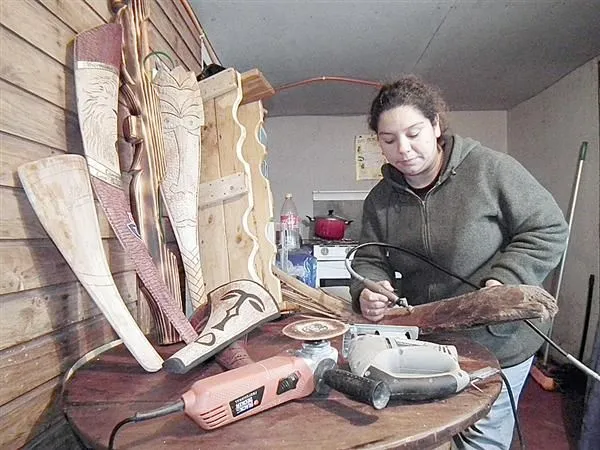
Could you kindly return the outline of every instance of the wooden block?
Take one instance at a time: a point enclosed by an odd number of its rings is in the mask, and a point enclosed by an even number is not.
[[[224,203],[225,226],[227,238],[227,250],[230,263],[229,280],[248,279],[258,282],[262,282],[256,271],[254,260],[258,251],[258,243],[257,239],[249,228],[249,215],[253,207],[253,199],[250,167],[243,157],[242,148],[245,137],[245,129],[241,126],[237,117],[237,110],[242,97],[241,82],[239,74],[235,71],[237,89],[231,90],[215,99],[216,120],[218,131],[219,158],[221,177],[244,171],[248,180],[249,195]]]
[[[241,104],[242,105],[265,99],[275,94],[275,90],[274,89],[258,69],[252,69],[252,70],[245,72],[241,75],[242,81],[243,98]]]
[[[229,259],[227,253],[227,239],[225,229],[225,221],[223,205],[217,204],[210,207],[199,209],[199,235],[202,263],[204,270],[204,279],[207,291],[211,291],[229,281]],[[205,183],[220,179],[221,175],[219,157],[218,132],[215,111],[215,100],[204,101],[205,125],[202,129],[201,138],[201,170],[200,179],[201,183]]]
[[[209,206],[219,202],[225,201],[247,193],[248,189],[246,181],[246,176],[242,171],[210,182],[204,183],[199,186],[199,207],[201,208]]]
[[[236,90],[238,85],[237,77],[237,73],[233,68],[229,68],[199,82],[201,96],[205,103],[210,100],[221,96],[233,90]],[[205,119],[205,124],[206,123],[206,116]]]

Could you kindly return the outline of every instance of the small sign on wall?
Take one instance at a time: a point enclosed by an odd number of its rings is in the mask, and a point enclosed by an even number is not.
[[[386,158],[383,155],[378,143],[377,135],[373,134],[368,135],[359,135],[355,136],[355,154],[356,176],[356,180],[377,180],[382,178],[381,171],[381,166],[387,162]]]

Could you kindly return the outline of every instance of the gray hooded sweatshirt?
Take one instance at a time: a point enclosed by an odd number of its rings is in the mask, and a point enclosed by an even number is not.
[[[439,265],[481,287],[489,279],[495,279],[505,284],[540,285],[549,273],[556,267],[565,248],[569,230],[563,214],[550,193],[520,164],[512,157],[485,147],[475,140],[455,135],[446,139],[446,151],[451,148],[450,157],[437,182],[422,198],[415,194],[398,170],[388,164],[382,167],[383,178],[370,192],[364,203],[360,242],[381,242],[405,248],[426,256]],[[392,249],[388,250],[371,246],[358,251],[352,265],[358,273],[375,281],[392,280],[395,271],[402,273],[401,292],[413,306],[455,296],[474,290],[473,288],[416,257]],[[487,347],[496,355],[502,367],[514,366],[532,356],[543,342],[523,321],[507,324],[485,326],[457,332]],[[351,286],[354,310],[360,311],[358,298],[364,286],[354,280]],[[546,331],[550,325],[538,323]]]

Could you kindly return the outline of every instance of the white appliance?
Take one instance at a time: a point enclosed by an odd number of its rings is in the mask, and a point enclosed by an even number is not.
[[[350,286],[350,275],[346,268],[345,263],[346,254],[358,243],[354,242],[332,241],[329,242],[325,241],[313,246],[313,256],[317,259],[316,268],[316,287]]]
[[[369,191],[346,190],[344,191],[313,191],[313,216],[325,216],[329,210],[333,210],[339,215],[354,222],[346,230],[345,239],[338,241],[332,241],[315,238],[313,244],[313,254],[316,259],[316,286],[344,298],[350,299],[348,287],[350,283],[350,275],[345,266],[345,258],[348,251],[358,244],[362,211],[362,204]]]

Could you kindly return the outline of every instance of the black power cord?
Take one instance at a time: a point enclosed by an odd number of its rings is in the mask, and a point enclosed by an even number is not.
[[[121,427],[129,423],[135,423],[151,419],[160,417],[177,412],[183,411],[185,406],[183,400],[180,400],[176,402],[144,413],[137,412],[134,416],[125,419],[118,423],[112,430],[109,439],[108,450],[114,450],[114,445],[117,433]]]

